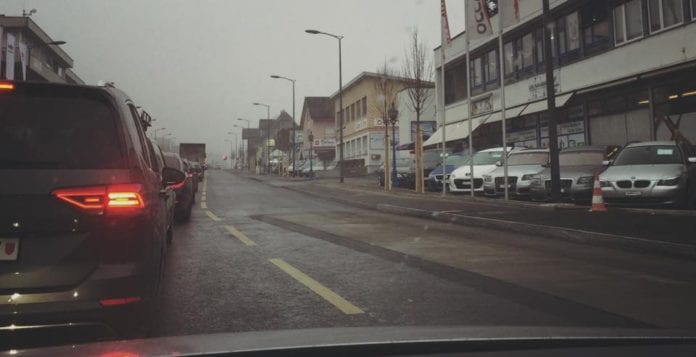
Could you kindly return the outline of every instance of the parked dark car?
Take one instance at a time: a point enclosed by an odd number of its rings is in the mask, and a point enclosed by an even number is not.
[[[61,342],[117,336],[125,337],[142,336],[148,331],[155,311],[165,257],[166,239],[169,234],[166,187],[184,180],[185,174],[173,168],[159,168],[150,155],[142,117],[126,94],[112,86],[103,87],[32,82],[2,82],[0,88],[0,253],[0,294],[12,303],[0,310],[0,326],[14,326],[0,329],[0,350],[8,344],[21,346],[29,342],[54,344]]]
[[[414,174],[415,170],[414,161],[412,158],[397,158],[396,163],[397,170],[397,175],[398,185],[395,187],[406,188],[415,188],[415,178]],[[377,176],[379,186],[383,187],[385,185],[384,168],[384,163],[373,173]],[[393,161],[390,160],[390,171],[394,169],[391,166]]]
[[[470,159],[470,155],[460,154],[450,154],[447,158],[445,167],[439,165],[430,172],[426,180],[428,190],[436,192],[442,191],[443,175],[445,183],[449,178],[449,174],[457,168],[461,166],[467,165]],[[446,189],[449,190],[449,185],[446,185]]]
[[[174,216],[177,221],[185,221],[190,219],[193,206],[195,202],[195,193],[194,185],[197,185],[197,181],[192,174],[187,173],[185,180],[176,184],[172,187],[176,194],[176,204],[174,212]],[[165,163],[167,167],[171,167],[184,172],[187,172],[187,166],[177,153],[165,152],[164,157]]]

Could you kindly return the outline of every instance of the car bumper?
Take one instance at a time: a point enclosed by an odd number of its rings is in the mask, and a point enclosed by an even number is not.
[[[561,192],[561,198],[567,200],[578,202],[583,202],[590,201],[592,197],[593,187],[590,185],[586,185],[580,186],[573,184],[570,189],[562,187]],[[550,198],[551,194],[550,188],[538,185],[530,185],[529,190],[529,195],[535,199],[545,200]]]
[[[531,192],[531,181],[520,181],[508,184],[508,194],[518,197],[526,197],[530,196]],[[504,185],[497,185],[492,182],[484,182],[484,194],[493,197],[504,196]]]
[[[668,205],[673,205],[681,203],[686,197],[686,189],[680,186],[652,186],[642,189],[621,189],[613,185],[610,187],[602,187],[602,194],[605,202],[612,205],[643,206]]]
[[[450,179],[448,183],[449,185],[449,190],[452,192],[471,192],[471,180],[468,178],[460,179]],[[484,192],[483,182],[483,178],[473,178],[473,188],[474,192]]]
[[[116,264],[97,268],[89,278],[76,287],[52,292],[0,295],[0,349],[42,345],[76,343],[132,335],[142,321],[151,289],[142,276],[136,273],[135,264]],[[129,303],[107,306],[103,306],[100,301],[106,299],[123,299],[131,298]]]

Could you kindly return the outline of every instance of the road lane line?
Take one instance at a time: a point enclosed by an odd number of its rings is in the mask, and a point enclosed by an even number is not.
[[[274,258],[269,261],[299,282],[304,285],[346,314],[361,314],[365,312],[349,302],[331,290],[287,263],[281,259],[277,258]]]
[[[207,201],[207,198],[205,194],[203,196],[202,194],[201,201],[203,202]]]
[[[207,209],[208,207],[207,208],[207,203],[204,201],[203,200],[200,204],[201,208],[203,209]]]
[[[248,246],[256,246],[257,244],[246,236],[246,235],[237,229],[233,226],[229,225],[225,226],[225,227],[228,232],[243,243]]]
[[[214,221],[221,221],[221,219],[212,212],[210,210],[206,210],[206,213],[210,219],[211,218]]]

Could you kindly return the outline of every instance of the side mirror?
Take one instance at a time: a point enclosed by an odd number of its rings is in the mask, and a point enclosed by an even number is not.
[[[695,164],[696,162],[696,157],[690,157],[689,156],[688,161],[690,164]]]
[[[603,166],[607,166],[611,165],[611,160],[603,160],[602,163]]]
[[[186,174],[183,172],[177,169],[169,167],[165,167],[162,171],[163,182],[165,186],[173,185],[183,181],[186,179]]]
[[[503,166],[502,161],[498,161],[494,164],[499,167]]]

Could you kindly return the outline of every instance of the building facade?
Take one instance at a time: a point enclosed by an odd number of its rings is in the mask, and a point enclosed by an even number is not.
[[[44,81],[64,83],[85,84],[72,70],[74,60],[46,33],[29,17],[0,16],[0,46],[2,50],[0,64],[0,77],[5,79],[35,81]]]
[[[408,85],[409,81],[403,78],[394,76],[386,76],[369,72],[363,72],[343,87],[344,127],[344,160],[362,160],[368,172],[372,172],[378,168],[384,160],[385,140],[385,129],[384,120],[392,101],[398,109],[400,105],[398,94]],[[334,104],[334,112],[336,116],[336,134],[338,139],[340,111],[338,92],[331,97]],[[337,142],[336,150],[338,151],[341,142]],[[387,92],[379,88],[388,88]]]
[[[554,2],[550,11],[553,21],[549,27],[553,37],[551,51],[553,59],[559,146],[564,147],[587,145],[623,145],[630,141],[683,138],[696,144],[696,4],[696,0],[632,0],[628,1],[569,0]],[[541,0],[520,1],[520,17],[524,21],[503,33],[506,143],[521,146],[548,147],[548,137],[544,51],[541,11]],[[473,144],[476,149],[502,145],[502,135],[498,43],[496,37],[470,43],[470,59],[471,96],[467,91],[467,71],[465,57],[465,35],[459,34],[446,53],[444,99],[447,125],[446,136],[447,146],[468,142],[468,120],[470,111],[473,130]],[[440,129],[425,145],[434,146],[443,139]],[[439,73],[442,67],[439,48],[434,52]],[[437,80],[438,94],[442,84],[438,73]]]
[[[302,129],[303,144],[302,147],[302,159],[308,159],[311,157],[324,161],[330,161],[336,159],[336,132],[333,102],[330,97],[305,97],[301,117],[300,125]],[[308,141],[311,133],[313,137],[313,142]]]

